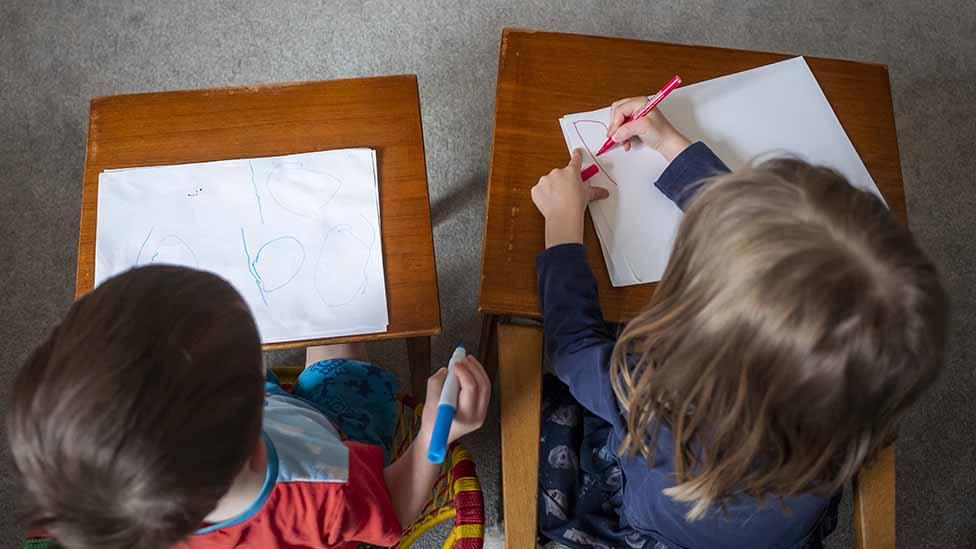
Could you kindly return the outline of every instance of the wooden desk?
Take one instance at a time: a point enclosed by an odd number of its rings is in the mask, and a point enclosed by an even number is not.
[[[600,108],[619,98],[650,94],[675,74],[680,74],[686,85],[788,59],[789,55],[564,34],[505,29],[501,39],[484,240],[479,307],[484,314],[540,317],[535,275],[535,257],[544,247],[543,219],[532,203],[529,192],[541,176],[569,161],[558,119],[566,114]],[[808,63],[843,126],[892,210],[904,221],[906,213],[887,68],[882,65],[806,57]],[[592,224],[587,220],[585,236],[590,262],[597,278],[604,314],[609,321],[623,322],[631,318],[646,304],[656,284],[612,288]]]
[[[495,318],[500,315],[533,318],[541,317],[536,289],[535,256],[544,248],[544,221],[532,203],[529,192],[540,176],[566,164],[569,156],[557,121],[562,115],[604,107],[618,98],[650,94],[676,73],[688,84],[765,65],[791,57],[782,54],[506,29],[501,39],[484,240],[479,309],[484,315],[482,355],[491,355]],[[907,219],[887,68],[881,65],[808,57],[807,61],[839,119],[895,215]],[[656,284],[612,288],[592,223],[587,219],[585,237],[590,264],[596,275],[604,314],[609,321],[626,322],[646,304]],[[506,425],[518,425],[527,408],[525,401],[514,404],[502,395],[503,464],[537,450],[538,440],[527,436],[520,444],[505,435]],[[513,498],[526,498],[524,486],[536,487],[536,477],[505,476],[503,490],[507,508]],[[517,513],[510,516],[506,513],[506,531],[510,521],[533,520],[532,529],[519,522],[516,532],[534,531],[534,514]],[[511,376],[525,376],[525,372],[506,372],[506,361],[501,362],[499,376],[504,387]],[[534,540],[508,538],[509,547],[529,547]],[[534,509],[534,502],[518,501],[516,509]],[[522,369],[526,365],[508,360]],[[502,348],[501,358],[509,354]]]
[[[93,289],[98,173],[113,168],[175,164],[228,159],[269,156],[350,147],[367,147],[377,150],[383,254],[389,315],[388,331],[380,333],[264,345],[265,350],[387,338],[407,338],[415,394],[422,395],[429,369],[430,336],[440,333],[440,315],[417,81],[414,75],[98,97],[91,102],[78,251],[76,298]]]

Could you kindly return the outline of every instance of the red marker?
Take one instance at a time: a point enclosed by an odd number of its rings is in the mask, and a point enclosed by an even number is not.
[[[597,164],[594,163],[581,171],[581,181],[585,182],[599,172],[599,168]]]
[[[676,75],[644,105],[636,115],[626,117],[623,123],[625,124],[629,122],[645,116],[671,93],[677,87],[683,82],[678,75]],[[609,136],[595,156],[598,156],[604,153],[617,143]]]

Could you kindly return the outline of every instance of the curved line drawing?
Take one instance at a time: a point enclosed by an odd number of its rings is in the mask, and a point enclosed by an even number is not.
[[[371,236],[368,242],[356,234],[348,224],[337,225],[329,229],[325,237],[316,263],[315,274],[313,281],[316,292],[324,304],[329,308],[339,307],[349,304],[359,296],[365,294],[369,283],[368,268],[377,238],[376,230],[366,217],[360,212],[360,217],[366,222],[366,226],[370,229]],[[326,251],[330,238],[334,238],[338,234],[344,234],[353,239],[365,249],[366,253],[362,266],[362,279],[358,287],[350,292],[347,300],[333,301],[326,297],[325,292],[320,286],[319,277],[323,270],[323,262],[326,258]]]
[[[267,177],[265,185],[273,200],[283,209],[295,215],[315,219],[319,217],[319,213],[329,205],[344,185],[344,180],[332,174],[304,168],[300,162],[285,162],[276,164]],[[292,188],[297,187],[304,191],[304,195],[310,198],[306,202],[295,203],[294,198],[280,189],[276,192],[275,188],[284,185]]]
[[[593,160],[600,167],[600,172],[607,177],[614,186],[620,187],[614,179],[596,157],[592,150],[583,138],[578,126],[579,123],[594,123],[602,126],[607,130],[607,125],[600,121],[596,120],[580,120],[572,122],[575,131],[580,141]],[[598,203],[595,208],[591,205],[589,209],[591,215],[595,215],[599,212],[606,230],[613,234],[611,226],[601,209]]]
[[[271,240],[263,244],[258,250],[252,264],[257,272],[261,255],[267,246],[280,242],[293,242],[298,246],[298,250],[301,254],[298,262],[298,266],[290,276],[286,280],[271,288],[264,288],[264,292],[271,293],[285,286],[297,277],[304,263],[306,255],[304,247],[300,241],[296,238],[291,236],[283,236]],[[262,282],[262,288],[264,283],[263,278],[258,275]]]
[[[262,224],[266,223],[265,222],[263,214],[263,209],[260,196],[255,178],[255,175],[252,161],[248,159],[248,165],[250,172],[250,179],[253,190],[256,198],[259,215]]]
[[[151,227],[145,238],[140,246],[135,263],[138,266],[140,263],[143,251],[153,232],[154,228],[155,227]]]
[[[244,252],[248,267],[248,271],[254,280],[264,303],[268,306],[267,294],[277,291],[292,282],[298,275],[304,265],[306,254],[304,246],[297,238],[290,236],[283,236],[272,239],[266,242],[260,246],[252,259],[247,245],[244,229],[241,227],[241,235]],[[266,287],[266,283],[260,272],[260,264],[262,254],[268,246],[275,244],[280,242],[284,243],[293,242],[300,254],[298,265],[288,277],[282,282],[278,283],[272,287]]]
[[[597,124],[603,127],[605,131],[609,127],[601,121],[593,120],[579,120],[572,122],[575,131],[581,142],[594,161],[600,168],[600,173],[604,174],[615,186],[619,186],[615,180],[604,167],[593,151],[584,139],[579,129],[578,123],[590,123]]]
[[[188,266],[194,268],[199,268],[199,261],[195,252],[184,239],[175,234],[166,234],[156,243],[152,253],[147,260],[143,258],[148,243],[156,227],[152,227],[140,246],[135,263],[136,266],[146,263],[164,263]],[[167,259],[176,259],[173,262]],[[165,256],[160,260],[161,254]]]

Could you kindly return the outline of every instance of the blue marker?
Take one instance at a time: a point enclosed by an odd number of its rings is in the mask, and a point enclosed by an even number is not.
[[[427,457],[433,463],[443,463],[447,451],[447,443],[450,430],[457,407],[459,391],[459,385],[455,370],[455,365],[466,357],[466,351],[463,345],[459,345],[454,352],[449,362],[447,375],[442,390],[437,410],[436,420],[434,426]]]

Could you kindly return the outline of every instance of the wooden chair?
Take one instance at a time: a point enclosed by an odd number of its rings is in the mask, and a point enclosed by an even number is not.
[[[534,547],[536,536],[536,506],[538,483],[538,456],[543,348],[543,334],[541,326],[500,323],[497,327],[498,374],[501,405],[502,476],[506,543],[510,547]],[[860,470],[853,481],[853,503],[857,549],[887,549],[895,547],[895,447],[888,447]]]
[[[426,532],[444,521],[453,520],[453,526],[443,543],[443,549],[482,549],[484,539],[484,512],[483,495],[472,457],[467,450],[455,442],[452,446],[433,489],[431,498],[414,524],[405,529],[402,539],[396,547],[400,549],[409,547]],[[393,460],[405,451],[420,429],[423,406],[404,398],[401,402],[401,411],[394,436]]]

